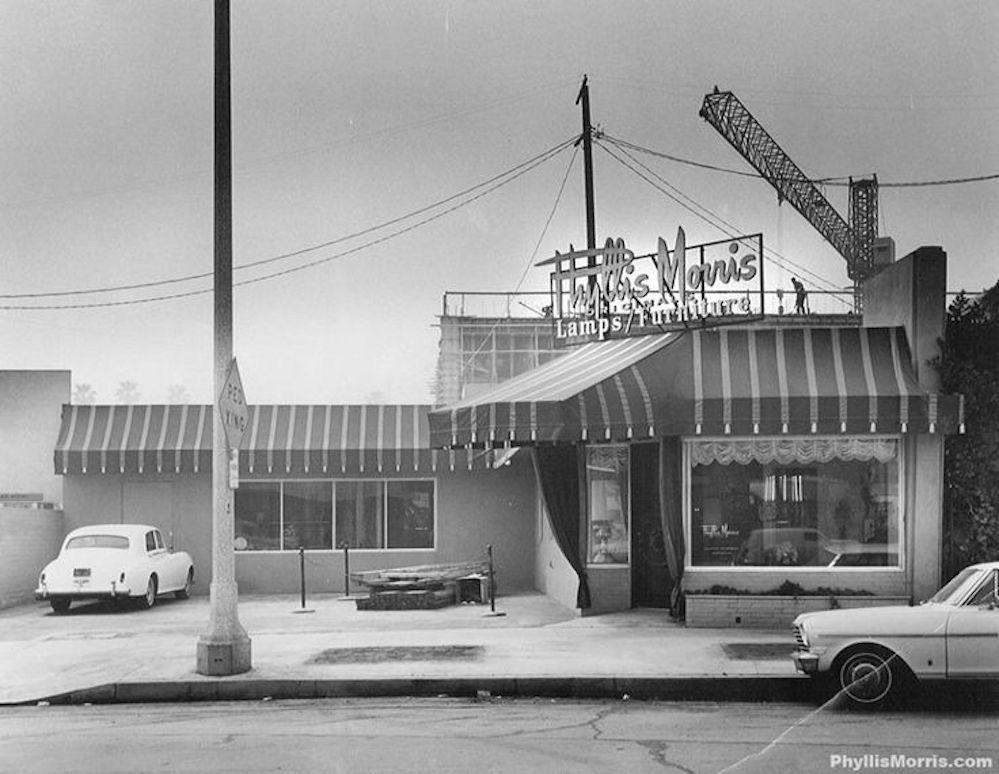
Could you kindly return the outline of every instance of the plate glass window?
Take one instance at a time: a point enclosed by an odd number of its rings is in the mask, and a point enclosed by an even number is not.
[[[756,567],[784,566],[841,568],[900,567],[900,525],[899,462],[895,440],[823,439],[788,439],[692,442],[689,481],[691,557],[693,566],[733,566]]]
[[[588,562],[592,564],[628,564],[630,551],[629,526],[629,449],[627,445],[601,445],[586,447],[586,471],[588,522]]]
[[[281,495],[279,482],[243,482],[235,492],[235,533],[238,545],[241,537],[245,540],[247,550],[280,550],[281,526]]]
[[[282,546],[285,550],[310,549],[330,549],[334,546],[332,542],[333,510],[333,495],[331,482],[326,481],[285,482],[283,486],[283,515]]]
[[[388,514],[388,548],[432,548],[434,544],[434,485],[432,481],[388,481],[387,486]]]
[[[336,538],[338,546],[346,545],[354,549],[372,549],[381,548],[384,543],[384,486],[382,481],[338,481],[335,486],[336,492]]]

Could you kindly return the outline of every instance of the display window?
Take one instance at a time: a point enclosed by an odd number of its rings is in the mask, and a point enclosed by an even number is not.
[[[687,445],[689,522],[689,567],[706,567],[901,568],[901,472],[897,438],[818,438],[689,441]]]
[[[596,565],[628,564],[630,557],[629,515],[630,511],[629,488],[630,467],[629,462],[629,446],[622,444],[592,445],[586,448],[586,467],[588,543],[587,553],[588,563]]]
[[[261,551],[333,550],[341,548],[382,550],[431,549],[435,547],[436,521],[435,482],[431,480],[317,480],[313,481],[287,481],[243,482],[235,493],[235,545],[238,550]]]

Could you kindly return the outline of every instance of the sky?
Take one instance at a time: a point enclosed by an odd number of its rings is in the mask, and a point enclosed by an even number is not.
[[[581,121],[576,99],[584,73],[589,79],[592,120],[605,135],[672,156],[744,172],[751,168],[697,113],[712,87],[733,91],[804,172],[814,178],[879,175],[881,233],[893,237],[899,258],[922,245],[940,245],[948,252],[948,290],[978,292],[999,280],[999,180],[903,188],[885,184],[951,180],[999,173],[999,9],[994,0],[698,2],[448,0],[412,2],[232,0],[234,349],[250,403],[431,402],[443,294],[451,291],[546,290],[549,276],[531,264],[586,241],[582,155],[570,145],[534,166],[519,166],[579,134]],[[213,3],[200,1],[0,0],[0,369],[70,369],[74,384],[91,384],[99,402],[113,402],[121,381],[135,382],[142,402],[165,403],[170,385],[182,385],[194,402],[212,402],[213,134]],[[631,152],[654,173],[655,188],[598,145],[593,151],[597,239],[620,236],[637,252],[650,252],[683,225],[690,245],[726,236],[694,212],[710,211],[744,234],[759,232],[784,261],[767,265],[767,287],[789,289],[792,274],[819,290],[848,287],[845,261],[763,181]],[[828,186],[829,201],[846,215],[846,187]],[[675,187],[687,209],[663,193],[662,180]]]

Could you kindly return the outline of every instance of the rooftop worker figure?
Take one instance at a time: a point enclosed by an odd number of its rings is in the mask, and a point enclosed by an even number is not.
[[[795,289],[796,296],[795,309],[795,314],[807,314],[806,306],[807,302],[807,293],[802,282],[796,278],[792,276],[792,283]]]

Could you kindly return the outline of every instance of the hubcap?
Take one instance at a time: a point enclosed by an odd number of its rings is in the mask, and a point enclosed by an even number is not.
[[[884,660],[878,656],[871,654],[866,654],[850,660],[844,667],[841,674],[841,683],[844,690],[855,701],[866,703],[875,702],[885,697],[889,691],[892,683],[892,677],[890,668]]]

